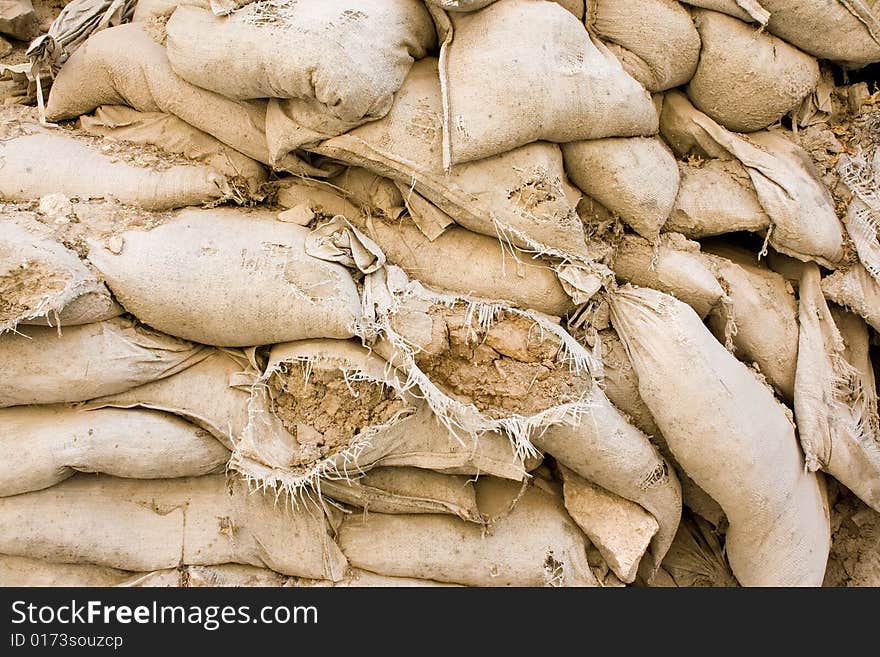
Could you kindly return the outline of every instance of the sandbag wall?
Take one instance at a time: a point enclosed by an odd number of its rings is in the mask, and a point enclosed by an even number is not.
[[[42,122],[23,91],[6,92],[0,143],[0,585],[279,586],[804,586],[880,583],[880,568],[868,565],[880,512],[880,425],[875,367],[880,315],[880,247],[876,182],[879,100],[867,83],[840,84],[880,57],[871,27],[880,19],[817,1],[810,10],[781,3],[503,0],[189,1],[138,0],[133,20],[95,31],[69,51],[52,81]]]

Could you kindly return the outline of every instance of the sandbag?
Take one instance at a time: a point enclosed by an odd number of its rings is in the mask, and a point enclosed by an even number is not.
[[[0,5],[0,34],[24,41],[31,39],[39,33],[40,29],[39,19],[35,11],[31,0],[1,0]]]
[[[42,404],[81,401],[104,395],[118,393],[155,380],[170,376],[204,359],[210,352],[203,347],[154,331],[127,319],[115,318],[103,322],[69,327],[60,334],[56,328],[42,327],[19,327],[17,332],[0,336],[0,408],[23,404]]]
[[[679,162],[680,184],[675,202],[664,229],[669,232],[677,232],[694,239],[740,231],[760,232],[767,229],[771,222],[760,203],[748,173],[739,161],[713,159],[694,162]]]
[[[189,125],[174,115],[160,112],[141,112],[122,105],[105,105],[97,108],[93,115],[80,117],[80,125],[87,134],[102,136],[106,139],[152,145],[170,153],[180,155],[188,159],[201,162],[222,174],[231,185],[244,188],[250,196],[257,196],[261,187],[268,179],[267,170],[262,164],[224,144],[214,137]]]
[[[593,40],[574,16],[555,3],[538,0],[504,0],[474,13],[450,14],[454,36],[442,45],[440,75],[444,98],[443,161],[445,167],[495,155],[538,140],[564,142],[605,137],[649,135],[657,132],[657,113],[646,90],[625,72],[616,58],[602,44]],[[486,106],[494,108],[491,114],[485,111]]]
[[[818,58],[832,60],[852,68],[860,68],[873,62],[880,61],[878,10],[874,3],[839,1],[815,0],[793,3],[783,0],[682,0],[688,4],[713,9],[724,12],[744,20],[753,20],[777,36]]]
[[[784,136],[781,131],[760,131],[745,135],[737,135],[725,129],[694,108],[683,94],[673,91],[665,94],[661,122],[661,132],[668,143],[680,157],[693,154],[739,160],[747,170],[760,202],[771,221],[768,243],[780,252],[804,261],[813,261],[832,269],[840,265],[845,257],[842,226],[836,215],[834,202],[806,152]]]
[[[830,542],[828,511],[823,489],[815,474],[806,472],[791,420],[768,388],[718,343],[689,306],[663,293],[648,289],[622,288],[611,296],[611,318],[639,378],[639,391],[678,462],[702,489],[720,504],[730,521],[725,548],[736,578],[745,586],[818,586],[822,583]]]
[[[610,492],[640,505],[656,519],[660,529],[652,540],[650,549],[651,559],[643,564],[646,579],[650,579],[662,560],[675,534],[681,513],[681,489],[677,478],[669,465],[651,444],[647,436],[630,424],[626,419],[610,402],[597,385],[586,398],[587,408],[560,421],[534,436],[533,441],[541,449],[553,455],[556,460],[581,476]]]
[[[607,43],[620,60],[625,70],[652,93],[686,84],[694,74],[700,54],[700,37],[687,11],[676,0],[645,0],[634,2],[623,0],[588,0],[585,23],[588,29]]]
[[[89,564],[72,564],[51,562],[24,556],[0,555],[0,587],[99,587],[122,586],[131,581],[137,579],[142,575],[122,570]]]
[[[130,480],[104,476],[90,477],[79,475],[48,489],[0,499],[0,549],[4,554],[71,563],[87,563],[133,571],[147,571],[178,567],[185,564],[202,565],[237,563],[266,567],[283,574],[336,580],[342,577],[347,562],[328,533],[329,525],[320,506],[304,498],[294,507],[277,504],[275,496],[249,491],[239,479],[228,482],[223,475],[159,480]]]
[[[851,310],[861,316],[871,327],[880,332],[880,284],[861,264],[857,263],[848,269],[835,272],[823,278],[821,284],[824,295],[834,302]]]
[[[218,201],[227,198],[231,192],[226,179],[216,170],[199,164],[175,165],[165,169],[142,167],[112,157],[77,139],[43,131],[0,142],[0,201],[32,201],[53,193],[84,199],[110,198],[149,210],[163,210]]]
[[[866,329],[859,335],[850,335],[851,351],[847,359],[846,345],[822,294],[819,266],[811,265],[804,269],[799,286],[799,310],[800,334],[794,404],[801,444],[804,450],[808,469],[814,471],[821,468],[836,478],[867,504],[876,510],[880,510],[880,422],[878,418],[876,390],[869,354]]]
[[[566,171],[574,184],[587,194],[618,215],[640,235],[652,242],[656,240],[674,205],[679,185],[679,169],[674,157],[661,139],[635,137],[599,139],[569,143],[562,147]]]
[[[528,486],[507,516],[503,514],[521,491],[519,485],[484,476],[475,484],[481,510],[488,516],[502,515],[487,531],[478,525],[442,515],[394,515],[373,513],[346,517],[339,531],[339,546],[354,566],[385,575],[426,579],[477,586],[598,586],[587,562],[586,553],[587,542],[580,530],[567,515],[560,498],[534,486]]]
[[[771,385],[786,401],[794,399],[794,384],[798,350],[798,306],[791,287],[781,275],[750,263],[741,254],[721,252],[714,256],[712,246],[703,246],[709,262],[725,289],[730,302],[717,306],[709,316],[709,326],[718,341],[730,346],[733,353],[743,362],[756,364]]]
[[[702,42],[698,66],[687,88],[688,96],[695,106],[728,129],[739,132],[750,132],[768,127],[794,108],[815,89],[819,79],[819,67],[816,59],[772,35],[756,30],[754,26],[718,12],[698,10],[693,12],[694,21]]]
[[[139,386],[123,392],[91,400],[83,407],[87,409],[114,408],[144,408],[168,412],[186,419],[210,433],[228,449],[232,449],[235,439],[240,436],[248,422],[248,402],[251,388],[258,374],[243,353],[231,350],[221,350],[209,349],[203,360],[171,376]]]
[[[360,304],[355,284],[346,268],[312,257],[305,252],[308,229],[275,221],[275,212],[265,210],[239,211],[230,208],[200,211],[183,211],[172,221],[149,231],[133,230],[121,234],[122,246],[92,243],[88,259],[100,271],[117,298],[127,310],[157,329],[200,342],[222,346],[248,346],[315,337],[350,338],[352,325],[359,313]]]
[[[121,313],[121,309],[113,300],[103,282],[71,251],[58,242],[38,232],[36,226],[18,225],[11,215],[0,222],[0,333],[14,329],[20,323],[38,323],[53,326],[77,325],[109,319]]]
[[[428,4],[432,4],[447,11],[460,12],[473,11],[481,9],[497,1],[495,0],[426,0]],[[584,14],[584,0],[553,0],[579,18],[583,18]]]
[[[615,574],[625,583],[632,583],[635,579],[639,564],[651,540],[659,528],[657,521],[640,506],[621,497],[610,493],[582,478],[572,471],[562,467],[565,506],[568,513],[596,547]]]
[[[171,114],[258,162],[271,165],[276,169],[311,175],[327,175],[324,171],[292,155],[280,161],[270,159],[265,133],[266,101],[242,102],[233,100],[188,83],[174,73],[168,61],[165,49],[148,36],[143,23],[132,23],[109,28],[96,33],[69,58],[53,82],[46,110],[48,119],[53,121],[75,118],[93,111],[101,105],[125,105],[141,112],[159,112]]]
[[[205,431],[174,416],[154,411],[107,409],[86,412],[60,406],[9,407],[0,411],[0,459],[4,464],[0,477],[0,496],[16,495],[52,486],[80,472],[96,472],[136,479],[148,479],[196,476],[224,471],[230,452]]]
[[[528,145],[492,158],[444,169],[442,158],[443,107],[436,59],[426,57],[412,67],[387,116],[314,147],[315,152],[366,168],[396,181],[427,199],[463,227],[530,250],[583,259],[588,257],[583,227],[574,209],[581,194],[566,181],[560,147],[544,142]]]
[[[350,505],[362,508],[367,512],[398,514],[450,514],[472,522],[482,522],[471,480],[461,475],[449,475],[412,467],[387,467],[373,469],[357,479],[347,480],[324,480],[319,483],[321,494]]]
[[[699,250],[699,245],[673,233],[665,233],[656,247],[640,237],[632,235],[623,236],[616,248],[611,266],[618,278],[636,285],[651,287],[673,295],[692,306],[700,317],[705,317],[711,309],[720,304],[724,296],[724,292]]]

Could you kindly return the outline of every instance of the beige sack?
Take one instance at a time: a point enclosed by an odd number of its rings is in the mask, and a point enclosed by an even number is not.
[[[427,4],[432,4],[447,11],[460,12],[474,11],[485,7],[497,1],[495,0],[426,0]],[[553,0],[580,19],[584,17],[584,0]]]
[[[620,241],[615,251],[611,266],[618,278],[636,285],[650,287],[671,294],[692,306],[700,317],[704,317],[715,307],[720,304],[724,296],[724,291],[699,250],[699,245],[673,233],[665,233],[656,247],[642,238],[634,235],[626,235]]]
[[[17,225],[13,216],[3,217],[0,223],[0,333],[13,329],[20,323],[65,326],[101,321],[119,315],[122,310],[113,300],[106,287],[78,256],[58,242],[38,232],[37,226]]]
[[[880,331],[880,283],[860,264],[856,264],[848,269],[835,272],[822,280],[822,290],[825,296],[836,303],[850,309],[865,319],[875,330]]]
[[[477,525],[443,515],[392,515],[372,513],[347,517],[339,530],[339,545],[353,565],[385,575],[411,577],[478,586],[597,586],[597,582],[587,562],[586,552],[587,542],[580,530],[566,514],[561,498],[530,485],[509,513],[503,515],[520,492],[520,485],[486,477],[476,482],[477,497],[481,510],[488,516],[501,516],[487,531]]]
[[[850,334],[850,353],[822,295],[818,265],[805,267],[799,286],[799,304],[800,336],[794,404],[800,438],[809,471],[822,469],[836,478],[867,504],[876,510],[880,510],[880,420],[878,416],[876,389],[868,351],[867,328],[858,335]]]
[[[830,542],[827,502],[816,474],[806,472],[791,420],[768,388],[718,343],[690,307],[658,291],[632,288],[620,290],[611,297],[612,321],[626,347],[639,381],[639,390],[677,460],[700,487],[720,503],[730,523],[725,548],[738,581],[747,586],[818,586],[822,583]]]
[[[527,249],[583,259],[588,256],[583,227],[574,209],[581,193],[566,182],[560,147],[544,142],[528,145],[494,157],[444,170],[442,159],[442,136],[443,108],[436,59],[426,58],[413,66],[386,117],[323,143],[313,151],[372,170],[397,182],[427,199],[463,227]]]
[[[0,499],[0,551],[5,554],[72,563],[88,563],[135,571],[146,571],[177,567],[185,564],[202,565],[237,563],[266,567],[284,574],[336,580],[342,577],[347,562],[329,535],[322,507],[302,499],[295,508],[276,503],[276,496],[249,491],[241,481],[228,482],[223,475],[159,480],[129,480],[103,476],[89,477],[81,475],[45,490]]]
[[[276,221],[274,211],[264,210],[249,212],[229,209],[181,212],[175,220],[148,231],[134,230],[120,234],[122,245],[101,246],[93,242],[89,257],[125,308],[153,327],[196,341],[223,346],[248,346],[315,337],[351,337],[351,327],[359,313],[360,303],[355,284],[345,267],[312,257],[304,251],[308,229]]]
[[[538,0],[504,0],[475,13],[451,14],[453,31],[441,48],[440,75],[444,98],[444,167],[496,155],[537,140],[564,142],[605,137],[647,135],[657,133],[657,114],[647,91],[625,72],[615,57],[600,43],[593,41],[578,19],[555,3]],[[486,114],[485,107],[493,107],[492,114]]]
[[[686,84],[694,74],[700,54],[700,38],[687,11],[676,0],[642,0],[636,3],[629,0],[587,0],[586,27],[608,44],[611,50],[620,60],[625,70],[651,92],[656,92]]]
[[[149,479],[194,476],[222,472],[229,457],[229,451],[205,431],[176,417],[155,411],[108,409],[81,411],[56,406],[11,407],[0,411],[0,460],[5,465],[0,473],[0,496],[15,495],[53,486],[78,472],[96,472],[134,479]]]
[[[0,201],[33,201],[50,194],[58,193],[83,199],[112,199],[149,210],[162,210],[219,201],[229,197],[230,190],[225,177],[215,170],[200,164],[175,165],[163,170],[139,166],[110,156],[82,141],[55,133],[41,131],[0,142]]]
[[[148,382],[170,376],[204,359],[210,352],[200,345],[195,345],[149,329],[126,319],[116,318],[102,322],[65,328],[60,336],[56,328],[40,327],[19,327],[17,333],[0,336],[0,408],[23,404],[41,404],[80,401],[103,395],[118,393]]]
[[[88,564],[78,564],[58,563],[22,556],[0,555],[0,587],[105,587],[125,585],[129,581],[140,578],[139,574],[112,568]]]
[[[674,157],[660,138],[611,138],[574,142],[562,146],[566,171],[573,182],[584,192],[618,215],[638,233],[650,241],[656,240],[674,205],[679,185],[679,169]]]
[[[688,96],[695,106],[727,128],[739,132],[750,132],[768,127],[794,108],[814,90],[819,80],[819,68],[816,59],[772,35],[756,30],[755,26],[717,12],[698,10],[693,12],[694,20],[702,41],[699,64],[687,88]]]

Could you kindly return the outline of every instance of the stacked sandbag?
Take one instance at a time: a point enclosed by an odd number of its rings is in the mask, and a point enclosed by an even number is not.
[[[833,581],[869,548],[841,526],[841,503],[880,508],[880,430],[875,373],[880,315],[880,151],[876,146],[880,100],[865,83],[835,87],[842,71],[880,60],[878,15],[869,3],[779,2],[772,0],[343,0],[143,0],[103,22],[84,26],[31,63],[16,47],[0,69],[0,519],[0,584],[31,586],[816,586]],[[13,0],[0,10],[0,33],[23,32],[30,3]],[[98,0],[80,0],[83,11],[103,12]]]

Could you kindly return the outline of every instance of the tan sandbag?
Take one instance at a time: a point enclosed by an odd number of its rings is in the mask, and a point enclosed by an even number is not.
[[[880,285],[861,264],[857,263],[848,269],[835,272],[821,280],[822,290],[825,296],[836,303],[849,309],[861,316],[876,330],[880,332]]]
[[[687,11],[676,0],[643,0],[636,2],[625,0],[587,0],[585,24],[590,31],[607,43],[619,58],[625,70],[652,93],[686,84],[692,77],[700,55],[700,38]],[[619,55],[616,48],[622,51]]]
[[[611,298],[611,319],[626,348],[639,380],[639,391],[678,462],[702,489],[719,502],[730,522],[725,547],[736,578],[746,586],[821,586],[830,544],[827,502],[816,474],[806,472],[791,421],[768,387],[759,382],[749,369],[718,343],[690,307],[663,293],[643,288],[621,288]]]
[[[81,401],[104,395],[118,393],[155,380],[170,376],[204,359],[210,352],[203,347],[149,329],[130,320],[115,318],[102,322],[65,328],[59,336],[58,329],[46,327],[19,327],[16,333],[0,335],[0,408],[23,404],[42,404]]]
[[[0,5],[0,34],[9,36],[15,39],[26,41],[38,35],[40,30],[40,23],[31,0],[1,0]]]
[[[798,349],[798,306],[791,287],[782,276],[770,270],[748,263],[741,255],[736,262],[722,254],[714,255],[711,245],[703,248],[708,261],[724,287],[730,301],[715,308],[710,314],[708,324],[718,341],[729,346],[736,357],[745,363],[755,363],[771,385],[785,400],[794,400],[794,386]]]
[[[846,350],[847,346],[822,295],[819,266],[811,265],[804,269],[799,288],[799,308],[800,336],[794,402],[800,440],[806,456],[807,467],[811,471],[822,469],[836,478],[867,504],[876,510],[880,510],[880,421],[878,417],[876,390],[868,349],[867,328],[862,329],[861,335],[850,334],[850,354]]]
[[[157,19],[168,19],[178,6],[183,5],[207,8],[211,8],[211,0],[138,0],[133,16],[132,22],[146,22]]]
[[[153,145],[169,153],[180,155],[188,159],[201,162],[225,176],[231,185],[244,186],[251,196],[258,194],[261,185],[268,180],[267,170],[262,164],[226,145],[214,137],[186,123],[174,115],[160,112],[140,112],[129,107],[118,105],[105,105],[97,108],[93,115],[80,117],[80,125],[85,132],[92,135],[98,135],[111,140]]]
[[[411,220],[404,218],[391,222],[376,218],[363,217],[356,225],[379,244],[389,260],[426,285],[455,294],[469,295],[560,316],[573,308],[572,300],[566,293],[550,263],[524,254],[514,257],[497,239],[469,231],[460,227],[450,227],[431,242]]]
[[[138,579],[141,575],[122,570],[89,564],[58,563],[22,556],[0,555],[0,586],[5,587],[106,587],[123,585],[134,579]]]
[[[93,411],[81,411],[61,406],[31,406],[0,409],[0,459],[4,464],[0,477],[0,496],[16,495],[52,486],[80,472],[96,472],[134,479],[154,479],[204,475],[224,471],[230,452],[206,431],[171,415],[145,410],[102,409]]]
[[[651,540],[659,528],[657,521],[640,506],[589,482],[563,466],[560,470],[563,477],[565,506],[569,514],[596,547],[615,574],[625,583],[632,583],[635,579],[639,564]]]
[[[0,142],[0,201],[32,201],[53,193],[84,199],[112,199],[149,210],[162,210],[219,201],[228,197],[230,190],[226,179],[214,169],[199,164],[175,165],[165,170],[137,166],[104,153],[82,141],[56,133],[41,131]]]
[[[190,125],[216,138],[228,146],[259,162],[272,165],[277,169],[310,175],[326,175],[323,171],[292,155],[279,162],[271,160],[265,133],[266,101],[242,102],[233,100],[188,83],[175,74],[171,68],[164,48],[149,37],[142,22],[113,27],[96,33],[68,59],[53,83],[46,110],[48,119],[53,121],[75,118],[93,111],[101,105],[125,105],[142,112],[160,112],[174,115]]]
[[[486,530],[475,524],[442,515],[394,515],[373,513],[346,517],[339,531],[339,546],[354,566],[384,575],[434,580],[476,586],[598,586],[597,582],[587,562],[585,537],[566,513],[560,498],[534,486],[529,486],[508,514],[507,509],[520,493],[520,485],[486,477],[476,483],[478,504],[486,516],[501,516]]]
[[[249,491],[240,480],[228,481],[223,475],[159,480],[134,480],[80,475],[48,489],[0,499],[0,552],[7,554],[71,563],[87,563],[135,571],[146,571],[177,567],[185,564],[202,565],[237,563],[266,567],[283,574],[336,580],[341,578],[347,562],[328,533],[329,525],[320,506],[304,498],[294,506],[277,504],[275,495]]]
[[[623,236],[616,248],[611,266],[618,278],[636,285],[650,287],[671,294],[692,306],[700,317],[704,317],[723,300],[724,291],[699,251],[699,245],[673,233],[665,233],[658,245],[654,246],[643,238],[632,235]]]
[[[553,455],[556,460],[579,475],[610,492],[640,505],[656,519],[659,529],[651,544],[650,558],[642,564],[646,578],[650,579],[662,560],[676,532],[681,512],[681,489],[675,473],[650,442],[647,436],[630,424],[599,388],[595,387],[585,399],[587,406],[585,410],[567,417],[534,436],[533,441],[541,449]]]
[[[435,205],[463,227],[527,249],[583,259],[588,255],[583,227],[574,209],[581,194],[566,181],[560,147],[541,141],[491,158],[444,169],[442,158],[443,107],[436,59],[426,58],[413,65],[389,112],[383,119],[362,126],[313,148],[315,152],[366,168],[387,177],[416,192]]]
[[[706,523],[698,518],[684,516],[675,539],[663,563],[663,568],[671,577],[676,587],[737,587],[738,583],[731,572],[718,537]]]
[[[326,580],[312,580],[301,578],[295,578],[290,580],[287,586],[297,587],[344,588],[389,587],[452,587],[460,585],[422,579],[403,577],[391,577],[355,568],[350,568],[345,577],[337,582]]]
[[[118,393],[92,400],[84,408],[97,409],[108,407],[123,408],[143,408],[164,411],[184,418],[207,431],[222,443],[227,449],[231,449],[236,438],[241,435],[248,421],[248,404],[250,389],[258,374],[250,365],[242,353],[231,350],[209,350],[203,360],[171,376]]]
[[[819,58],[832,60],[851,68],[860,68],[873,62],[880,61],[880,45],[877,40],[880,33],[877,5],[872,2],[862,2],[815,0],[794,3],[783,0],[683,0],[685,3],[724,12],[744,20],[753,20],[780,38]]]
[[[497,1],[495,0],[426,0],[428,4],[432,4],[447,11],[458,12],[463,12],[479,10]],[[583,18],[584,14],[584,0],[553,0],[579,18]]]
[[[679,170],[675,159],[661,139],[635,137],[599,139],[575,142],[562,146],[566,171],[572,181],[584,192],[618,215],[639,234],[652,242],[656,240],[674,205],[679,185]]]
[[[683,157],[691,153],[725,159],[736,158],[746,168],[761,204],[771,221],[768,243],[778,251],[804,261],[814,261],[833,270],[845,260],[843,228],[836,215],[834,201],[806,152],[785,136],[783,130],[762,131],[741,135],[730,132],[693,107],[685,96],[676,90],[665,94],[661,122],[661,131],[667,142],[679,156]]]
[[[724,160],[712,159],[693,162],[679,162],[680,184],[673,208],[663,229],[669,232],[677,232],[694,239],[740,231],[760,232],[767,229],[771,222],[761,205],[746,169],[736,160]]]
[[[120,234],[118,243],[103,246],[92,242],[88,260],[101,272],[122,306],[153,327],[196,341],[222,346],[248,346],[315,337],[350,338],[352,325],[359,314],[360,302],[354,282],[345,267],[309,256],[304,249],[309,230],[274,220],[276,213],[268,210],[238,211],[233,208],[182,212],[173,220],[149,231],[133,230]]]
[[[482,522],[471,479],[461,475],[449,475],[412,467],[374,468],[358,479],[346,480],[324,480],[320,482],[320,493],[338,501],[361,508],[366,512],[398,514],[450,514],[471,522]]]
[[[646,90],[625,72],[618,61],[601,43],[593,41],[575,17],[555,3],[532,0],[504,0],[475,13],[450,13],[454,36],[441,46],[440,78],[444,97],[444,167],[499,154],[537,140],[564,142],[613,136],[653,135],[657,128],[656,112]],[[486,106],[494,108],[490,115],[485,110]],[[524,33],[522,25],[530,25]]]
[[[768,127],[800,104],[803,99],[814,90],[819,80],[819,67],[816,59],[782,40],[767,33],[756,30],[755,26],[718,12],[698,10],[693,12],[693,18],[702,42],[698,66],[687,88],[687,94],[695,106],[728,129],[739,132],[750,132]]]
[[[75,325],[105,320],[120,314],[122,310],[113,300],[105,285],[75,254],[60,243],[36,231],[37,226],[18,225],[14,215],[3,217],[0,223],[0,333],[13,329],[20,323],[38,323],[56,326]]]

